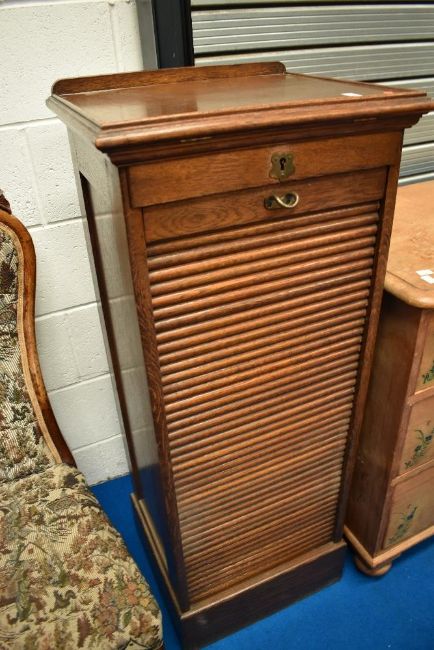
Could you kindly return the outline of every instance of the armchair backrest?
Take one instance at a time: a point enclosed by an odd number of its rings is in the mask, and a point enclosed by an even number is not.
[[[8,206],[3,204],[4,209],[0,209],[0,483],[17,479],[44,470],[55,463],[63,461],[73,464],[73,459],[56,423],[42,379],[36,347],[34,321],[35,274],[36,265],[33,243],[27,230],[18,220],[6,211]]]

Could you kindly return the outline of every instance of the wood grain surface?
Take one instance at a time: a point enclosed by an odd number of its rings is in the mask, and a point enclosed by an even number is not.
[[[158,550],[158,564],[171,598],[186,649],[197,647],[338,577],[342,566],[342,527],[371,367],[396,194],[403,129],[433,107],[423,92],[285,74],[280,63],[261,66],[176,70],[57,82],[50,104],[80,139],[105,152],[120,169],[121,191],[133,285],[165,499],[164,516],[169,528],[168,562]],[[279,153],[292,156],[293,167],[283,183],[272,176],[271,158]],[[268,210],[267,201],[274,195],[283,200],[289,192],[299,195],[296,207]],[[136,500],[139,515],[154,548],[160,547],[150,518]],[[95,167],[85,155],[80,164],[97,183]]]
[[[377,575],[391,568],[393,560],[404,550],[431,535],[434,518],[434,505],[431,498],[430,482],[432,477],[434,426],[434,323],[433,310],[429,309],[431,289],[415,271],[422,268],[429,273],[431,243],[429,218],[431,182],[398,189],[396,229],[389,257],[386,284],[389,290],[384,296],[370,388],[349,502],[346,525],[347,535],[358,553],[358,567],[370,575]]]
[[[232,225],[224,229],[225,239],[196,247],[197,233],[163,239],[163,251],[159,243],[147,242],[150,288],[169,440],[189,592],[193,603],[258,572],[332,540],[343,459],[357,376],[358,357],[364,329],[367,294],[359,280],[370,283],[379,214],[371,204],[354,209],[329,211],[303,220],[264,216],[259,227]],[[323,315],[321,309],[331,287],[339,287],[360,299]],[[298,327],[292,307],[299,296],[314,309],[314,323],[302,320],[304,336]],[[257,322],[258,309],[265,317],[281,313],[278,332]],[[312,485],[313,469],[322,483],[321,493]],[[369,199],[381,198],[375,184]],[[168,362],[165,353],[167,343],[173,343]],[[384,181],[384,172],[374,172]]]

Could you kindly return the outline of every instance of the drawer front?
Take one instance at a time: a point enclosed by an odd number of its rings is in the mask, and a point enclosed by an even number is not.
[[[387,176],[386,168],[375,169],[282,184],[277,188],[262,187],[258,189],[218,195],[194,200],[154,206],[143,209],[146,237],[149,242],[185,235],[197,234],[218,230],[220,239],[231,237],[230,230],[227,234],[223,229],[230,226],[254,223],[267,223],[277,216],[293,220],[298,216],[314,211],[318,212],[340,207],[376,202],[382,198]],[[287,200],[287,196],[298,197],[297,203],[289,208],[281,208],[275,201],[274,196]],[[310,218],[310,222],[316,222],[320,228],[321,217],[315,216]],[[265,202],[271,199],[273,209],[265,208]],[[350,207],[348,213],[342,213],[342,218],[353,213],[355,209]],[[293,229],[290,236],[294,237]]]
[[[163,400],[189,592],[193,603],[332,540],[344,457],[360,360],[360,351],[371,285],[379,215],[374,204],[290,217],[270,212],[258,223],[253,210],[249,224],[235,203],[232,221],[223,228],[202,231],[199,211],[196,220],[198,231],[187,234],[173,226],[172,235],[147,241],[149,279],[163,393]]]
[[[434,458],[434,395],[414,404],[411,408],[399,470],[401,474]]]
[[[416,383],[416,392],[428,389],[434,387],[434,312],[426,312],[426,316],[428,319],[426,332],[421,361]]]
[[[278,154],[291,154],[293,163],[293,167],[287,181],[291,181],[364,169],[375,168],[389,165],[399,160],[400,144],[400,134],[396,133],[367,135],[291,143],[285,142],[272,146],[193,156],[187,159],[164,160],[130,167],[128,171],[130,199],[133,207],[141,207],[263,186],[280,188],[281,182],[272,175],[272,157]]]
[[[430,464],[421,472],[410,478],[404,478],[395,486],[392,499],[389,522],[384,541],[384,548],[394,545],[434,525],[434,464]]]

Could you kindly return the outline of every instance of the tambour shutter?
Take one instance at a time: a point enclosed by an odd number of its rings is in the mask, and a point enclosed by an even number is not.
[[[240,574],[247,578],[266,568],[326,544],[333,535],[345,447],[354,396],[363,330],[368,303],[378,222],[378,203],[367,204],[283,220],[279,218],[147,244],[150,283],[170,448],[190,596],[195,602],[239,581]]]
[[[280,60],[287,66],[288,71],[382,83],[389,85],[424,89],[434,97],[434,2],[415,3],[377,2],[370,1],[357,4],[344,0],[331,4],[325,1],[313,3],[288,0],[192,0],[192,16],[195,65],[205,65]],[[405,135],[401,169],[401,183],[405,183],[434,178],[434,113],[430,113]]]

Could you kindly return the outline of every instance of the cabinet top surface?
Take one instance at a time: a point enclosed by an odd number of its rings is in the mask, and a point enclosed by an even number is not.
[[[137,135],[139,131],[174,132],[176,123],[198,122],[210,132],[216,129],[225,130],[247,127],[250,119],[250,128],[271,125],[285,118],[294,122],[313,120],[331,121],[356,116],[362,111],[378,114],[394,111],[423,113],[431,107],[424,92],[287,73],[281,63],[268,63],[194,68],[184,68],[62,80],[54,84],[52,97],[48,101],[49,106],[71,125],[74,121],[97,134],[120,131]]]
[[[434,181],[400,187],[398,191],[387,270],[385,282],[385,287],[388,291],[407,303],[422,308],[434,309]]]

